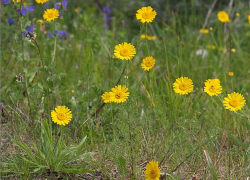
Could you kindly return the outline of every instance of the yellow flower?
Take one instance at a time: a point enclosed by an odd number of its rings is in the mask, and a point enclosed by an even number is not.
[[[212,45],[212,49],[216,49],[216,46],[214,45]]]
[[[221,21],[223,23],[227,22],[231,22],[230,21],[228,14],[224,11],[221,11],[217,14],[219,21]]]
[[[62,125],[64,126],[68,124],[71,120],[72,119],[72,115],[70,109],[66,108],[68,107],[62,106],[58,106],[58,107],[51,111],[51,115],[52,119],[53,122],[59,124],[57,125]]]
[[[233,72],[229,72],[228,75],[229,77],[230,75],[230,77],[234,75],[234,73]]]
[[[21,2],[21,0],[12,0],[13,3],[17,3]]]
[[[181,77],[177,79],[176,80],[173,85],[173,86],[175,93],[179,93],[180,95],[184,95],[192,92],[193,90],[193,84],[192,80],[187,77]]]
[[[249,24],[250,22],[250,16],[249,14],[248,18]]]
[[[242,109],[245,104],[244,96],[238,93],[234,92],[235,93],[228,94],[228,96],[224,98],[223,102],[223,106],[225,106],[225,108],[231,110],[229,111],[234,111],[234,112],[239,110]]]
[[[36,0],[37,3],[42,4],[43,4],[49,0]]]
[[[112,95],[112,93],[110,92],[105,92],[101,97],[104,102],[104,103],[108,103],[113,102]]]
[[[125,92],[129,89],[125,87],[127,86],[123,86],[119,85],[111,89],[112,90],[111,94],[111,98],[113,102],[118,103],[122,103],[126,101],[129,95],[129,92]]]
[[[59,17],[59,11],[57,9],[51,8],[53,9],[48,9],[44,12],[43,17],[44,19],[50,22],[51,21],[55,21],[53,20]]]
[[[71,92],[74,93],[76,91],[72,90]]]
[[[155,40],[156,38],[156,36],[151,36],[152,40]]]
[[[149,40],[152,40],[152,37],[151,36],[147,36],[148,41]]]
[[[39,19],[38,21],[37,19],[37,23],[44,24],[44,20]]]
[[[120,59],[122,60],[126,59],[127,60],[131,60],[134,56],[136,54],[136,50],[134,46],[132,44],[124,42],[124,43],[116,45],[115,47],[114,54],[115,57]]]
[[[145,39],[147,36],[144,34],[142,34],[141,37],[143,39]]]
[[[232,52],[236,52],[236,49],[234,48],[231,49]]]
[[[151,56],[144,58],[142,64],[141,62],[141,67],[146,71],[148,71],[154,67],[155,63],[155,59]]]
[[[209,79],[203,84],[205,84],[204,91],[210,96],[215,96],[213,95],[217,96],[222,93],[222,88],[220,84],[220,80],[218,79]]]
[[[236,16],[239,17],[241,15],[238,13],[236,13]]]
[[[158,162],[152,161],[150,161],[146,166],[146,170],[144,171],[146,180],[159,180],[160,176],[160,172],[161,168],[159,167],[158,166]]]
[[[141,21],[141,23],[143,23],[148,22],[148,23],[153,21],[156,15],[157,15],[156,10],[155,12],[151,6],[147,6],[149,7],[142,7],[142,8],[138,10],[137,9],[136,18]]]
[[[209,30],[207,29],[200,29],[200,32],[204,34],[208,34],[209,32]]]
[[[77,9],[76,7],[75,12],[78,13],[79,11],[78,7]]]

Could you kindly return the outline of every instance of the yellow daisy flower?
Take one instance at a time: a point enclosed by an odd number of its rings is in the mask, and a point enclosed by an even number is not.
[[[148,22],[148,23],[153,21],[156,15],[157,15],[156,10],[155,12],[151,6],[147,6],[149,7],[142,7],[142,8],[138,10],[137,9],[136,18],[141,21],[141,23],[143,23]]]
[[[51,21],[55,21],[53,20],[59,17],[59,11],[57,9],[51,8],[53,9],[48,9],[44,12],[43,17],[44,19],[50,22]]]
[[[161,168],[158,167],[158,162],[152,161],[150,161],[146,166],[146,170],[144,171],[146,180],[159,180],[160,176],[160,172]]]
[[[250,22],[250,16],[249,14],[248,18],[249,24]]]
[[[142,63],[141,64],[142,68],[146,71],[148,71],[154,67],[155,63],[155,59],[151,56],[144,58]]]
[[[207,29],[200,29],[200,32],[204,34],[208,34],[209,32],[209,30]]]
[[[125,87],[127,86],[123,86],[119,85],[111,89],[112,90],[111,95],[111,99],[112,97],[113,102],[117,103],[121,103],[126,101],[129,95],[129,92],[125,92],[129,89]]]
[[[224,11],[221,11],[217,14],[219,21],[221,21],[223,23],[227,22],[231,22],[230,21],[228,14]]]
[[[192,92],[193,90],[193,84],[192,80],[187,77],[181,77],[177,79],[176,80],[173,85],[173,86],[175,93],[179,93],[180,95],[184,95]]]
[[[124,43],[116,45],[115,47],[114,54],[115,57],[120,59],[122,60],[126,59],[127,60],[131,60],[134,56],[136,54],[136,50],[134,46],[132,44],[124,42]]]
[[[103,95],[101,97],[104,102],[105,103],[109,103],[113,102],[112,95],[112,93],[110,92],[107,92],[103,93]]]
[[[210,96],[215,96],[213,95],[217,96],[222,93],[222,86],[220,84],[220,80],[218,79],[209,79],[203,84],[205,84],[204,91]]]
[[[64,126],[68,124],[71,120],[72,119],[72,115],[70,109],[66,108],[68,107],[62,106],[58,106],[58,107],[51,111],[51,117],[53,122],[59,124],[57,125],[62,125]]]
[[[141,37],[141,39],[145,39],[147,36],[144,34],[142,34]]]
[[[40,19],[36,21],[38,22],[36,23],[44,24],[44,20]]]
[[[229,71],[228,76],[232,77],[234,74],[233,72],[230,72]]]
[[[42,4],[43,4],[49,0],[36,0],[37,3]]]
[[[225,108],[231,110],[229,111],[234,111],[234,112],[239,110],[242,109],[245,104],[244,96],[238,93],[234,92],[235,93],[228,94],[228,96],[224,98],[223,102],[223,106],[225,106]]]

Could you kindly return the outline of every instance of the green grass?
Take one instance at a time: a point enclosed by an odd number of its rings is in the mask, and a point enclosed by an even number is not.
[[[16,10],[20,5],[10,4],[2,6],[1,27],[1,100],[2,104],[1,129],[1,172],[2,179],[51,179],[60,176],[66,179],[94,179],[99,176],[105,179],[144,179],[145,166],[150,160],[158,161],[161,168],[162,179],[190,179],[194,174],[200,179],[247,179],[250,173],[250,144],[249,140],[250,126],[250,93],[249,39],[248,4],[237,0],[231,8],[222,2],[218,2],[209,17],[206,28],[214,28],[207,34],[203,34],[197,39],[211,4],[203,2],[182,0],[175,4],[168,3],[162,4],[159,0],[151,4],[138,1],[101,2],[101,6],[109,6],[111,10],[111,29],[105,27],[105,15],[95,1],[79,4],[75,1],[70,1],[66,11],[61,10],[64,18],[45,23],[43,27],[35,21],[42,18],[44,5],[35,4],[35,11],[19,18],[18,24],[8,25],[7,18],[13,17],[17,23],[18,15]],[[90,159],[78,158],[72,163],[68,158],[61,161],[67,165],[56,169],[53,163],[51,151],[58,149],[65,153],[74,145],[84,145],[85,151],[80,153],[93,154]],[[120,104],[110,103],[100,108],[102,104],[101,95],[115,86],[118,81],[120,85],[126,85],[130,94],[126,102]],[[51,121],[50,113],[55,107],[65,105],[72,111],[73,119],[66,127],[59,127]],[[245,97],[246,103],[242,110],[234,112],[224,109],[222,100],[231,92],[239,92]],[[127,41],[136,47],[136,56],[130,61],[114,59],[114,46]],[[182,96],[173,91],[173,81],[182,76],[191,78],[194,84],[194,89],[192,93]],[[137,10],[149,4],[157,11],[156,19],[151,23],[142,25],[135,16]],[[203,91],[204,81],[214,78],[220,79],[223,90],[221,95],[211,97]],[[34,41],[20,34],[30,22],[34,23],[37,42],[41,55]],[[148,73],[141,68],[142,59],[150,55],[156,59],[156,64]],[[63,40],[59,38],[48,38],[48,32],[56,30],[67,30],[68,38]],[[231,9],[230,18],[231,22],[224,24],[218,21],[217,13],[223,10],[227,12]],[[156,40],[149,41],[139,37],[147,32],[151,36],[156,36]],[[46,126],[49,135],[48,148],[44,141],[44,130]],[[195,52],[200,49],[207,50],[207,56],[203,58]],[[42,161],[43,154],[49,153],[47,159]],[[20,83],[15,77],[20,75],[23,79]],[[234,72],[234,76],[228,77],[228,71]],[[229,48],[235,48],[237,52],[231,52]],[[41,165],[39,171],[34,162]],[[80,142],[87,135],[86,142]],[[206,47],[216,45],[215,49]],[[75,13],[75,8],[79,8],[79,12]],[[89,170],[89,174],[85,173],[85,168]],[[236,18],[236,12],[241,14]],[[57,158],[54,162],[60,162]],[[45,122],[49,122],[47,127]]]

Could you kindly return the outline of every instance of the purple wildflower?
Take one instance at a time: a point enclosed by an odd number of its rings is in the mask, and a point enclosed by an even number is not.
[[[28,12],[28,8],[26,7],[22,7],[21,11],[20,13],[20,9],[17,9],[18,12],[23,16]]]
[[[15,23],[14,19],[12,18],[8,18],[8,22],[10,25]]]
[[[66,40],[68,38],[67,33],[66,31],[60,30],[59,33],[58,37],[62,39],[65,37]]]
[[[54,34],[57,35],[59,31],[57,30],[55,30]]]
[[[108,28],[111,29],[111,25],[110,20],[111,20],[110,15],[111,12],[109,7],[104,7],[103,10],[103,12],[105,15],[106,20],[105,23]],[[106,27],[105,28],[106,30]]]
[[[45,5],[45,9],[48,9],[49,8],[49,4],[46,2],[43,4]]]
[[[31,33],[35,30],[33,23],[31,26],[26,26],[26,30]]]
[[[60,2],[55,2],[54,7],[55,9],[59,9],[61,4]]]
[[[65,11],[68,3],[67,0],[63,0],[62,4],[64,8]]]
[[[28,11],[34,11],[34,7],[35,8],[33,4],[32,3],[28,9]]]
[[[63,14],[61,13],[59,13],[59,18],[63,16]]]
[[[50,32],[48,34],[49,39],[50,38],[54,38],[53,34]]]
[[[9,2],[9,0],[2,0],[2,4],[5,5],[7,5]]]

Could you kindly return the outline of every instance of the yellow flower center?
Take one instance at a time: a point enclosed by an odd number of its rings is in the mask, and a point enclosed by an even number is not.
[[[155,179],[157,176],[157,171],[154,169],[150,171],[150,178]]]
[[[209,89],[210,92],[215,93],[216,92],[216,88],[213,86],[212,85]]]
[[[120,55],[123,56],[128,56],[129,54],[129,50],[127,49],[123,49],[120,51]]]
[[[115,97],[116,99],[120,99],[122,95],[122,94],[123,93],[120,92],[116,93]]]
[[[239,101],[236,99],[231,99],[233,100],[230,100],[229,104],[231,105],[229,106],[236,107],[239,105]]]
[[[146,61],[145,64],[145,66],[150,67],[152,66],[151,61]]]
[[[150,17],[150,13],[148,12],[144,12],[142,15],[143,19],[149,19]]]
[[[179,89],[183,91],[187,89],[188,87],[189,86],[185,83],[181,83],[179,86]]]
[[[48,12],[48,17],[50,18],[54,18],[54,12],[50,12],[49,14]]]
[[[57,116],[58,120],[65,120],[66,118],[66,114],[62,112],[57,113]]]

